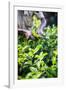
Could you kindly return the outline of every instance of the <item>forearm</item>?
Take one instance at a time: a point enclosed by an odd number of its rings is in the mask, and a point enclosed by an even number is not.
[[[45,28],[46,24],[47,23],[45,18],[43,18],[41,23],[40,28],[42,30]]]

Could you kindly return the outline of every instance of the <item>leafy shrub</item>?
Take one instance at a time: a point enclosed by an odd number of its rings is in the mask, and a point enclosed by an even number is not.
[[[33,28],[34,34],[33,32],[35,39],[36,40],[29,39],[27,40],[22,33],[18,33],[18,48],[17,46],[18,50],[18,80],[25,79],[31,79],[46,78],[55,78],[59,75],[57,75],[58,71],[58,61],[57,57],[58,59],[57,44],[57,26],[55,26],[53,25],[52,27],[48,26],[44,29],[44,32],[42,36],[40,37],[36,36],[38,37],[35,36],[39,34],[36,33],[36,28],[37,28],[35,24],[35,27]],[[40,20],[39,23],[37,24],[40,24]],[[35,16],[34,19],[36,19]]]

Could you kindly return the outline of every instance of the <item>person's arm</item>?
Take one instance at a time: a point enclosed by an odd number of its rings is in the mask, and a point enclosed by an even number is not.
[[[44,15],[43,12],[39,12],[39,15],[41,20],[41,24],[37,31],[37,33],[41,35],[42,33],[43,35],[43,31],[46,25],[46,23],[47,23]]]

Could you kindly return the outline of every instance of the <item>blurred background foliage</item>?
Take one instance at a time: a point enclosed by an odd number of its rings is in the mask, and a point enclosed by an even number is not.
[[[18,80],[25,79],[31,79],[46,78],[56,78],[58,75],[57,76],[58,72],[58,54],[57,47],[58,41],[57,43],[58,38],[57,25],[51,24],[53,25],[47,25],[46,28],[45,28],[42,36],[39,36],[36,32],[36,30],[40,24],[41,23],[40,20],[39,20],[34,17],[33,17],[35,21],[34,21],[35,23],[34,27],[32,29],[32,33],[35,38],[34,40],[30,39],[27,40],[23,33],[22,32],[18,33],[18,46],[17,44],[18,52]]]

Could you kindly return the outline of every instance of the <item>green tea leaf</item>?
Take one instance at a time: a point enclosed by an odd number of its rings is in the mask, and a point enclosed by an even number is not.
[[[33,67],[30,67],[31,72],[37,72],[37,68]]]

